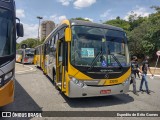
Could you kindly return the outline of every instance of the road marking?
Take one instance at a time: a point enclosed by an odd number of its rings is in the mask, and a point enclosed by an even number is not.
[[[24,65],[24,67],[30,68],[29,69],[29,70],[17,71],[14,73],[18,74],[22,74],[27,72],[34,71],[36,71],[36,69],[34,70],[34,68],[29,66]]]

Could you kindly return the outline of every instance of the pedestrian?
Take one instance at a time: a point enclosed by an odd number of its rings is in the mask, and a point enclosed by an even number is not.
[[[137,74],[138,78],[140,78],[140,75],[138,70],[137,70],[135,75],[135,79]]]
[[[145,85],[147,94],[151,94],[150,93],[148,86],[147,73],[148,69],[149,71],[152,75],[153,77],[153,75],[150,69],[149,60],[149,56],[145,56],[145,58],[143,62],[142,63],[141,67],[140,67],[142,71],[142,79],[140,85],[140,91],[144,92],[143,88],[142,90],[143,84],[145,81]]]
[[[141,71],[137,62],[137,57],[135,56],[133,56],[131,62],[131,80],[133,84],[133,93],[138,96],[138,94],[136,90],[136,79],[135,78],[137,70],[142,73],[142,71]]]

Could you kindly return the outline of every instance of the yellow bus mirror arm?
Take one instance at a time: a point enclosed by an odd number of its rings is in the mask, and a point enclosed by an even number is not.
[[[70,28],[66,28],[65,31],[65,40],[66,42],[70,42],[71,40],[71,29]]]

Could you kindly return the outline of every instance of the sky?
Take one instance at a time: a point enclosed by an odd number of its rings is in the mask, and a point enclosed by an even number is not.
[[[23,22],[24,30],[24,37],[17,40],[17,42],[19,42],[26,39],[27,38],[37,38],[38,36],[38,19],[35,17],[39,16],[43,17],[43,20],[52,20],[57,24],[59,24],[62,20],[67,19],[79,17],[85,18],[97,23],[101,23],[108,20],[114,19],[118,16],[122,19],[123,19],[127,20],[129,15],[132,14],[132,11],[138,15],[142,16],[143,17],[155,12],[154,10],[149,7],[154,6],[152,5],[160,6],[160,0],[15,0],[16,4],[16,16],[21,19],[22,24]]]

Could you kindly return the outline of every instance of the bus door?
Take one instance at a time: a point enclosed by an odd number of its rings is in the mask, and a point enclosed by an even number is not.
[[[65,62],[66,64],[65,60],[66,60],[65,54],[67,50],[65,50],[65,42],[63,41],[58,40],[58,45],[57,49],[58,47],[57,51],[58,49],[57,54],[57,68],[56,72],[57,82],[58,87],[64,92],[66,91],[66,86],[65,71]]]

